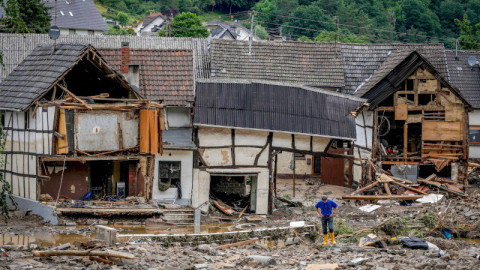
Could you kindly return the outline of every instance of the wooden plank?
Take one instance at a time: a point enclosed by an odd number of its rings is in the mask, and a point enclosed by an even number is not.
[[[424,197],[423,195],[372,195],[346,195],[341,197],[343,198],[341,199],[352,200],[389,200],[387,199],[396,200],[415,200]]]
[[[65,110],[63,109],[59,109],[58,133],[62,135],[62,138],[58,137],[56,138],[57,148],[57,154],[66,154],[68,153],[68,149],[67,132],[66,125]]]
[[[395,120],[407,120],[408,116],[408,112],[407,108],[408,108],[407,104],[397,104],[395,107]]]
[[[389,187],[388,183],[384,182],[384,186],[385,190],[386,191],[388,195],[392,195],[391,191]]]
[[[463,131],[462,122],[456,122],[434,121],[422,121],[422,141],[463,141]]]
[[[404,135],[403,139],[404,143],[404,153],[403,151],[404,158],[407,158],[408,156],[408,124],[406,121],[404,124]]]
[[[144,110],[140,110],[139,115],[139,125],[140,145],[140,152],[144,153],[148,153],[149,151],[149,131],[148,127],[149,125],[148,120],[149,120],[148,116],[149,114],[148,110],[142,109]]]
[[[422,191],[405,185],[397,182],[395,181],[391,181],[393,182],[388,182],[396,185],[397,185],[406,189],[409,190],[419,193],[419,194],[428,195],[428,193]]]
[[[65,87],[60,84],[57,84],[57,86],[63,90],[66,93],[71,96],[71,97],[79,102],[88,109],[92,110],[92,107],[86,103],[86,102],[79,98]]]
[[[355,195],[360,193],[373,187],[379,184],[379,181],[377,181],[373,182],[373,183],[366,186],[351,193],[351,195]]]

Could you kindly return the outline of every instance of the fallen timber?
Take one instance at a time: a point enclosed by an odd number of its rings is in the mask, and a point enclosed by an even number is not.
[[[341,199],[358,200],[415,200],[424,197],[424,195],[346,195],[341,197],[343,198]]]
[[[116,238],[141,239],[148,238],[157,242],[163,242],[163,244],[168,245],[171,243],[180,243],[183,245],[199,244],[204,243],[218,242],[222,243],[225,242],[234,243],[239,241],[255,239],[256,238],[269,238],[273,240],[277,240],[289,236],[295,236],[295,233],[308,233],[316,231],[316,225],[303,225],[305,226],[293,227],[287,226],[283,227],[265,228],[248,230],[224,232],[213,233],[181,234],[117,234]]]

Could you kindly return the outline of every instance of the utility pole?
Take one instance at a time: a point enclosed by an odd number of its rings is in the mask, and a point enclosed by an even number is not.
[[[248,55],[251,55],[251,49],[253,38],[253,31],[254,19],[255,11],[252,11],[251,26],[250,31],[249,44],[249,48]]]
[[[334,16],[334,18],[336,25],[335,40],[335,50],[336,56],[338,56],[337,49],[337,42],[338,28],[339,20],[337,16]]]

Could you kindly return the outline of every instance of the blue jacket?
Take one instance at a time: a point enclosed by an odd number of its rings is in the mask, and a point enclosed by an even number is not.
[[[339,206],[333,200],[329,199],[328,198],[326,203],[324,203],[321,199],[315,206],[316,209],[320,208],[321,210],[321,214],[324,216],[328,216],[332,214],[332,208],[336,208],[335,209]]]

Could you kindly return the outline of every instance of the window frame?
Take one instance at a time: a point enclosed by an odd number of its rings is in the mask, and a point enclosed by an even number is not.
[[[479,137],[479,142],[474,142],[470,141],[470,131],[473,130],[478,130],[479,132],[479,136],[480,134],[480,125],[471,125],[473,126],[469,126],[469,144],[472,145],[480,145],[480,139]]]

